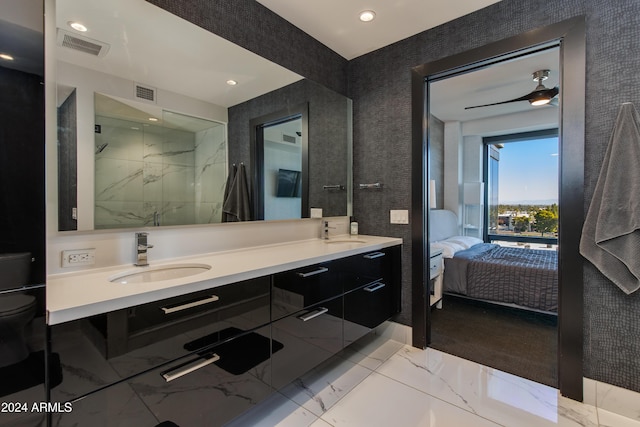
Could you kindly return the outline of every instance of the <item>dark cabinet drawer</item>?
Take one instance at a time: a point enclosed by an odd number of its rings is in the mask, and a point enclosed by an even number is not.
[[[339,297],[308,308],[308,309],[295,313],[272,323],[272,337],[274,341],[274,352],[272,358],[272,384],[275,389],[280,389],[336,353],[343,348],[342,325],[343,321],[342,304],[342,297]],[[276,347],[281,349],[275,351]]]
[[[155,325],[145,320],[146,328],[130,331],[129,326],[129,310],[122,310],[50,327],[52,353],[56,353],[60,360],[63,382],[50,389],[53,401],[65,401],[91,392],[118,381],[138,374],[191,353],[226,341],[268,324],[270,320],[269,276],[258,279],[220,287],[210,290],[221,297],[206,310],[181,316],[173,321],[164,320]],[[133,308],[138,315],[165,305],[158,302]]]
[[[382,280],[380,280],[361,287],[344,295],[344,332],[345,346],[350,344],[393,316],[397,311],[398,302],[392,284]]]
[[[272,390],[262,377],[269,369],[271,350],[269,327],[265,327],[223,342],[204,351],[184,357],[121,383],[92,394],[83,399],[73,403],[73,412],[54,415],[54,425],[67,426],[100,424],[102,419],[105,425],[155,426],[162,421],[171,421],[180,426],[220,426],[272,395]]]
[[[339,296],[343,293],[343,285],[336,262],[327,262],[282,273],[274,274],[273,279],[272,297],[273,301],[273,314],[272,319],[283,317],[323,301]]]
[[[173,324],[209,313],[215,312],[249,303],[269,295],[269,278],[258,278],[168,299],[157,301],[131,308],[127,310],[127,320],[129,332],[133,333],[150,328],[156,328],[165,324]]]
[[[98,329],[102,328],[106,344],[103,351],[107,358],[119,356],[131,351],[200,327],[209,327],[209,329],[222,329],[219,325],[229,319],[243,318],[243,329],[252,329],[267,324],[270,320],[269,308],[270,298],[270,281],[268,277],[262,277],[165,300],[159,301],[109,313],[92,321]]]
[[[387,248],[380,250],[366,253],[349,257],[342,262],[345,281],[345,292],[355,289],[367,284],[389,277],[392,273],[394,254],[395,248]]]

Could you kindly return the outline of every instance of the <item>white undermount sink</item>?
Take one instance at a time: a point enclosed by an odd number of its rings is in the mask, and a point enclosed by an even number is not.
[[[366,243],[366,241],[361,239],[353,238],[335,238],[337,239],[332,239],[324,240],[324,242],[328,244],[341,243]]]
[[[166,265],[147,267],[141,267],[116,274],[108,278],[110,282],[123,284],[134,283],[141,283],[162,281],[186,277],[202,273],[211,269],[211,266],[206,264],[170,264]]]

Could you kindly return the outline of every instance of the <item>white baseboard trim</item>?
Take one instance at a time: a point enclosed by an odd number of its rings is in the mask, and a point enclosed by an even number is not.
[[[390,321],[386,321],[375,329],[375,334],[378,335],[383,336],[403,344],[411,345],[412,335],[412,327],[404,325],[394,322]]]
[[[602,382],[587,378],[583,378],[584,403],[594,406],[599,409],[611,412],[631,419],[640,423],[640,393]]]

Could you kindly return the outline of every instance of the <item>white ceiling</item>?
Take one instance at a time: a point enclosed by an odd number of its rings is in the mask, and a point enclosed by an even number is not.
[[[324,44],[347,59],[352,59],[485,7],[500,0],[284,0],[256,0],[260,3]],[[377,16],[373,21],[366,23],[359,21],[359,13],[365,10],[374,10]]]
[[[90,28],[85,36],[111,44],[110,50],[105,58],[99,58],[58,46],[58,59],[162,89],[180,93],[225,107],[229,107],[298,80],[302,77],[142,0],[56,0],[57,27],[70,31],[68,21],[81,21]],[[496,2],[491,0],[258,0],[263,4],[345,57],[351,58],[379,48]],[[443,121],[465,121],[523,111],[533,108],[526,101],[465,111],[463,107],[512,99],[530,92],[536,87],[530,74],[539,69],[551,69],[551,77],[544,83],[548,88],[557,84],[559,66],[556,54],[540,54],[455,77],[431,85],[432,112]],[[358,12],[371,8],[378,14],[374,21],[365,24],[358,20]],[[230,87],[224,83],[230,78],[238,80],[240,85]]]
[[[352,59],[498,2],[500,0],[307,0],[303,1],[287,0],[256,0],[347,59]],[[430,106],[432,112],[443,121],[457,121],[464,122],[501,116],[513,122],[522,118],[522,113],[536,110],[527,101],[512,103],[504,105],[465,110],[464,107],[508,100],[533,92],[536,85],[532,78],[532,72],[543,69],[551,70],[550,77],[543,83],[549,88],[558,85],[559,69],[557,50],[501,63],[476,71],[437,82],[430,87]],[[374,10],[377,16],[373,21],[365,23],[358,20],[359,13],[365,10]],[[554,106],[544,106],[534,112],[539,115],[540,109],[558,109]]]
[[[465,107],[480,105],[504,101],[520,97],[533,91],[537,85],[533,80],[532,73],[536,71],[546,69],[550,70],[549,78],[542,82],[548,89],[559,85],[559,51],[557,47],[516,59],[502,62],[468,73],[431,83],[429,88],[430,104],[430,112],[444,122],[457,121],[463,122],[491,117],[508,115],[541,109],[558,109],[553,105],[537,107],[531,106],[528,101],[522,101],[511,103],[465,110]]]
[[[56,0],[56,27],[111,45],[108,53],[102,58],[63,47],[57,47],[57,59],[97,71],[117,76],[146,85],[192,97],[225,107],[229,107],[302,79],[302,77],[257,55],[143,0]],[[79,33],[67,26],[70,21],[79,21],[90,29],[84,33]],[[229,79],[238,80],[238,85],[230,86],[225,83]]]

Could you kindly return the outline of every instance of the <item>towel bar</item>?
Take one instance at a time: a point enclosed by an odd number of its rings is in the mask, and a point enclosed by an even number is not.
[[[379,189],[383,188],[383,184],[379,182],[375,183],[369,184],[359,184],[359,189]]]

